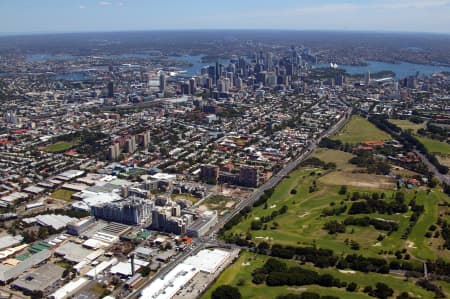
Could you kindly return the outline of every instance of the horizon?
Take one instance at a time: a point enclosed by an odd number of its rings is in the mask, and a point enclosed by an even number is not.
[[[397,35],[395,34],[418,35],[435,35],[450,36],[450,32],[437,32],[415,31],[400,31],[378,30],[348,30],[342,29],[338,30],[326,29],[288,29],[260,28],[262,29],[236,28],[232,29],[224,28],[204,29],[196,28],[180,29],[159,29],[127,30],[122,30],[100,31],[95,30],[89,31],[54,31],[32,32],[0,32],[0,37],[10,37],[48,35],[60,35],[83,34],[110,34],[119,33],[117,34],[126,33],[151,33],[164,32],[168,33],[183,32],[188,32],[192,33],[201,32],[220,32],[224,31],[229,32],[293,32],[303,33],[301,32],[310,33],[334,33],[359,34],[363,33],[372,34],[390,34]]]
[[[343,1],[337,0],[302,1],[286,0],[280,3],[269,0],[253,0],[242,2],[231,0],[225,3],[211,3],[205,0],[199,0],[192,3],[186,3],[180,0],[170,0],[163,3],[150,1],[138,0],[106,1],[80,0],[65,2],[54,0],[33,1],[29,0],[15,1],[5,0],[0,3],[0,32],[2,36],[9,35],[100,32],[207,30],[273,30],[318,31],[342,31],[428,33],[450,34],[450,0],[413,0],[409,1],[375,0],[360,1],[352,0]]]

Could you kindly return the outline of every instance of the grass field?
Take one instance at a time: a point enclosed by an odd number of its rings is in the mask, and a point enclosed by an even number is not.
[[[43,148],[44,151],[52,153],[58,153],[66,151],[77,145],[77,143],[75,142],[57,142],[55,143]]]
[[[327,185],[338,186],[345,185],[360,188],[370,188],[392,190],[395,186],[395,181],[384,176],[374,175],[375,174],[360,173],[358,167],[348,162],[355,155],[341,151],[328,149],[320,149],[313,155],[316,157],[327,163],[331,162],[336,163],[336,171],[328,173],[321,177],[318,181]]]
[[[71,196],[75,193],[77,192],[69,190],[65,189],[62,189],[62,188],[54,191],[50,196],[51,197],[55,199],[66,200],[64,201],[69,201],[71,200]]]
[[[352,164],[348,163],[348,161],[352,158],[356,156],[353,154],[337,150],[328,149],[324,149],[320,148],[314,154],[314,156],[327,163],[331,163],[329,162],[335,163],[338,170],[348,171],[352,171],[357,169],[358,167]]]
[[[361,143],[365,141],[370,141],[387,140],[392,139],[390,135],[382,131],[377,128],[371,123],[366,119],[359,116],[352,116],[350,122],[345,126],[341,132],[334,136],[333,139],[337,139],[344,143],[348,143],[353,144]]]
[[[421,137],[417,137],[421,143],[425,146],[428,151],[432,153],[444,155],[450,155],[450,144],[428,138]]]
[[[388,121],[396,125],[402,129],[403,130],[408,131],[406,130],[410,130],[414,133],[417,133],[418,130],[425,127],[425,123],[417,124],[412,122],[408,120],[392,119],[391,119]]]
[[[383,282],[387,284],[396,291],[396,295],[402,292],[409,292],[419,298],[433,298],[433,294],[416,286],[413,281],[405,281],[401,277],[393,275],[385,275],[374,273],[342,273],[335,269],[322,269],[316,268],[310,265],[301,265],[301,267],[316,271],[322,274],[330,274],[337,278],[348,283],[353,282],[357,283],[359,290],[353,293],[346,292],[345,288],[328,288],[312,285],[297,287],[281,286],[283,287],[269,287],[264,284],[258,285],[253,284],[251,273],[257,268],[262,266],[269,257],[244,251],[236,262],[224,271],[213,285],[206,293],[202,295],[201,299],[209,299],[214,289],[221,285],[229,284],[238,287],[241,293],[243,298],[270,299],[274,298],[279,295],[284,295],[290,293],[299,294],[304,291],[308,291],[326,295],[336,296],[340,298],[359,299],[373,298],[362,292],[363,287],[370,285],[373,286],[378,282]],[[299,265],[294,261],[289,261],[283,260],[290,266]]]
[[[193,205],[194,204],[196,203],[200,200],[199,198],[189,194],[175,194],[171,196],[172,200],[185,199],[191,201]]]
[[[412,214],[411,210],[403,214],[368,214],[369,217],[396,221],[399,225],[399,229],[380,242],[376,241],[379,234],[387,232],[379,231],[372,227],[347,226],[346,232],[336,235],[329,235],[323,228],[324,224],[331,220],[341,221],[348,217],[347,213],[337,216],[321,217],[323,210],[332,206],[337,207],[341,205],[351,206],[352,202],[346,200],[346,196],[337,194],[340,186],[347,185],[349,193],[356,191],[361,193],[370,192],[384,192],[389,201],[396,190],[394,182],[386,177],[349,171],[353,166],[345,162],[352,154],[322,149],[315,155],[329,162],[336,162],[342,170],[330,171],[326,172],[319,169],[300,169],[293,172],[277,186],[267,205],[253,208],[248,217],[244,219],[225,234],[237,234],[243,236],[249,231],[254,242],[268,241],[272,243],[279,243],[289,245],[316,245],[320,247],[332,249],[338,254],[351,254],[356,252],[344,243],[347,238],[360,243],[361,251],[355,251],[366,256],[379,257],[380,249],[392,251],[407,249],[413,258],[422,259],[435,259],[439,257],[450,260],[449,252],[436,249],[443,239],[433,239],[435,246],[428,246],[430,240],[424,237],[430,225],[436,222],[438,214],[437,204],[446,199],[445,195],[435,188],[429,195],[426,189],[401,190],[406,194],[405,203],[415,197],[418,204],[425,205],[426,213],[420,217],[410,235],[408,241],[401,238],[409,224],[409,218]],[[279,209],[284,205],[288,207],[287,213],[279,216],[267,223],[266,229],[256,230],[250,230],[251,222],[268,215]],[[310,193],[309,188],[315,180],[319,191]],[[291,194],[292,189],[296,189],[296,194]]]

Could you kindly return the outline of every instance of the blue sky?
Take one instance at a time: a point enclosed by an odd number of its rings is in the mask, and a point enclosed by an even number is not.
[[[63,32],[138,30],[181,29],[283,29],[306,30],[356,30],[434,32],[450,33],[450,0],[349,0],[345,1],[331,0],[160,0],[106,0],[102,1],[90,0],[0,0],[0,33]]]

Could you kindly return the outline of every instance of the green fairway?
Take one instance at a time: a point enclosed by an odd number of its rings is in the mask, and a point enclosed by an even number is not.
[[[64,201],[69,201],[71,200],[71,196],[75,193],[77,192],[69,190],[65,189],[62,189],[62,188],[54,191],[50,196],[51,197],[55,199],[66,200]]]
[[[420,288],[414,284],[414,280],[406,281],[401,276],[372,273],[349,272],[345,271],[340,272],[336,269],[320,269],[308,264],[301,265],[302,268],[313,270],[322,274],[330,274],[342,281],[349,283],[354,281],[358,286],[357,292],[348,292],[343,288],[327,288],[316,285],[270,287],[264,284],[258,285],[252,283],[252,277],[251,273],[257,268],[261,267],[269,257],[244,251],[236,262],[224,271],[212,286],[202,295],[201,299],[209,299],[214,289],[221,285],[230,285],[238,287],[241,293],[243,298],[272,299],[279,295],[284,295],[290,293],[299,294],[305,291],[313,292],[324,295],[336,296],[340,298],[359,299],[373,298],[362,292],[363,288],[368,285],[373,286],[378,282],[383,282],[387,284],[396,291],[396,295],[402,292],[409,292],[419,298],[432,298],[433,294]],[[282,260],[290,266],[299,265],[298,262]]]
[[[348,143],[353,144],[361,143],[367,141],[373,141],[388,140],[392,139],[390,135],[380,130],[371,123],[366,119],[359,116],[352,116],[350,122],[337,134],[332,139],[337,139],[344,143]]]
[[[408,120],[392,119],[391,119],[388,121],[396,125],[402,129],[403,130],[408,131],[406,130],[410,130],[414,133],[417,133],[418,130],[424,128],[425,128],[425,123],[416,124]]]
[[[440,155],[450,155],[450,144],[428,138],[421,137],[417,137],[419,141],[423,144],[430,153],[434,153]]]
[[[377,257],[381,246],[387,250],[396,250],[405,246],[405,241],[399,238],[408,225],[408,219],[403,215],[390,215],[368,214],[372,217],[395,221],[399,223],[400,229],[384,239],[382,243],[378,244],[377,237],[381,233],[372,227],[360,227],[348,226],[346,233],[335,235],[330,235],[322,228],[328,220],[342,220],[346,218],[346,213],[338,216],[321,217],[323,210],[330,207],[333,203],[336,208],[345,204],[348,208],[352,202],[345,202],[346,196],[338,194],[339,186],[332,186],[320,183],[318,185],[319,190],[310,194],[308,188],[315,179],[318,183],[322,180],[317,174],[311,175],[312,171],[319,174],[320,170],[301,169],[291,173],[288,178],[279,183],[272,196],[267,203],[267,208],[260,206],[253,209],[247,218],[243,220],[224,235],[235,234],[244,236],[249,231],[254,242],[258,243],[264,240],[269,242],[290,245],[304,244],[309,245],[317,244],[321,248],[333,249],[339,254],[350,254],[356,252],[344,243],[346,239],[351,239],[360,243],[363,255]],[[256,230],[250,230],[251,222],[265,216],[269,215],[274,211],[280,209],[285,204],[288,208],[287,213],[279,216],[266,224],[266,229]],[[362,192],[369,190],[349,187],[349,192],[357,191]],[[384,190],[389,198],[393,192]],[[292,189],[297,190],[296,194],[291,194]],[[407,198],[414,196],[412,190]],[[323,177],[325,177],[336,172],[331,172]],[[274,228],[274,222],[278,224]],[[382,191],[376,189],[371,191]]]
[[[55,143],[50,145],[44,148],[43,150],[47,152],[54,153],[58,153],[66,151],[77,145],[77,143],[75,142],[57,142]]]

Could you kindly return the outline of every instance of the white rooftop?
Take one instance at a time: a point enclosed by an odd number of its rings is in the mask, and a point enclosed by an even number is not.
[[[172,270],[163,278],[157,279],[152,282],[152,283],[142,290],[141,295],[138,299],[170,299],[187,283],[199,272],[199,270],[183,263],[178,265]]]
[[[210,249],[200,250],[202,251],[193,256],[188,257],[183,263],[189,265],[198,269],[203,272],[210,273],[215,273],[220,266],[224,263],[226,259],[230,257],[230,252],[222,250],[216,249],[208,250]]]
[[[68,297],[73,293],[84,285],[88,283],[90,281],[87,279],[82,277],[74,281],[72,281],[62,287],[49,296],[52,298],[57,299],[64,299]]]

